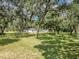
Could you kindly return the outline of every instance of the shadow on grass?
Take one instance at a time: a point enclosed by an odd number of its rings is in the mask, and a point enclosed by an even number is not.
[[[35,48],[39,49],[40,52],[42,52],[42,54],[45,58],[46,59],[79,59],[79,41],[75,41],[78,40],[73,38],[74,37],[70,37],[66,35],[50,35],[44,34],[46,35],[42,35],[38,38],[43,41],[42,42],[40,45],[35,46]],[[50,38],[49,39],[49,37],[50,37]]]
[[[7,45],[12,43],[17,42],[20,40],[18,39],[13,39],[8,38],[4,39],[0,39],[0,46],[2,46]]]
[[[35,34],[23,33],[7,33],[4,35],[0,35],[0,38],[6,37],[17,38],[22,38],[26,37],[27,38],[28,37],[35,36]]]
[[[35,36],[35,34],[23,33],[15,33],[15,37],[18,38],[26,37],[30,37]]]

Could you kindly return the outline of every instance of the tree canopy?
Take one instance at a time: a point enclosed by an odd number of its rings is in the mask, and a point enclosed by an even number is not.
[[[0,29],[2,30],[0,30],[2,34],[5,30],[5,29],[9,27],[10,24],[10,28],[11,28],[21,32],[22,31],[27,28],[33,27],[31,26],[35,23],[37,23],[35,22],[39,20],[37,19],[41,20],[39,21],[40,23],[43,27],[44,28],[50,29],[49,28],[53,30],[58,32],[60,31],[64,31],[68,32],[67,31],[72,33],[73,31],[77,32],[77,30],[79,23],[78,25],[79,21],[79,10],[78,5],[79,7],[79,1],[77,0],[0,0],[0,20],[1,18],[0,23]],[[35,25],[35,26],[36,27],[38,25]],[[13,25],[13,28],[12,27]]]

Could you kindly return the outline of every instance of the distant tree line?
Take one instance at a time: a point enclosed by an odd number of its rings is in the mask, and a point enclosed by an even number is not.
[[[32,28],[36,28],[37,30],[37,35],[38,37],[38,33],[40,28],[47,29],[50,31],[57,32],[57,33],[62,32],[70,32],[71,35],[74,31],[75,34],[77,34],[79,27],[79,10],[78,5],[79,7],[79,1],[77,0],[71,0],[71,3],[70,4],[62,4],[65,2],[63,2],[59,0],[56,1],[57,0],[0,0],[0,34],[3,34],[5,30],[15,30],[21,32],[25,29]],[[59,5],[60,2],[62,5]],[[56,2],[58,1],[58,3]]]

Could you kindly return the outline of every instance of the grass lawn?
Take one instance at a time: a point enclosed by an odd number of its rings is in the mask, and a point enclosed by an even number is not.
[[[0,38],[0,59],[79,59],[79,39],[75,37],[65,34],[62,33],[62,34],[57,35],[49,33],[47,34],[43,34],[39,35],[39,39],[36,39],[36,36],[34,34],[30,34],[24,33],[20,35],[21,34],[8,33],[10,34],[1,35]]]
[[[0,36],[0,59],[43,59],[43,57],[40,52],[38,51],[38,49],[34,48],[35,45],[39,45],[41,41],[36,39],[35,36],[31,36],[31,35],[26,34],[26,35],[24,34],[25,35],[17,36],[15,37],[15,35],[10,33],[10,34],[5,34],[5,35]],[[27,36],[28,35],[28,36]],[[29,36],[29,37],[28,37]]]

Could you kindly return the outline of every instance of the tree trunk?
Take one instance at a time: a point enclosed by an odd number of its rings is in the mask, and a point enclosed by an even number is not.
[[[39,37],[39,25],[40,27],[39,23],[37,26],[37,35],[36,33],[37,36],[37,40]]]
[[[79,37],[79,24],[76,29],[77,36]]]
[[[3,35],[4,33],[4,28],[0,26],[0,35]]]

